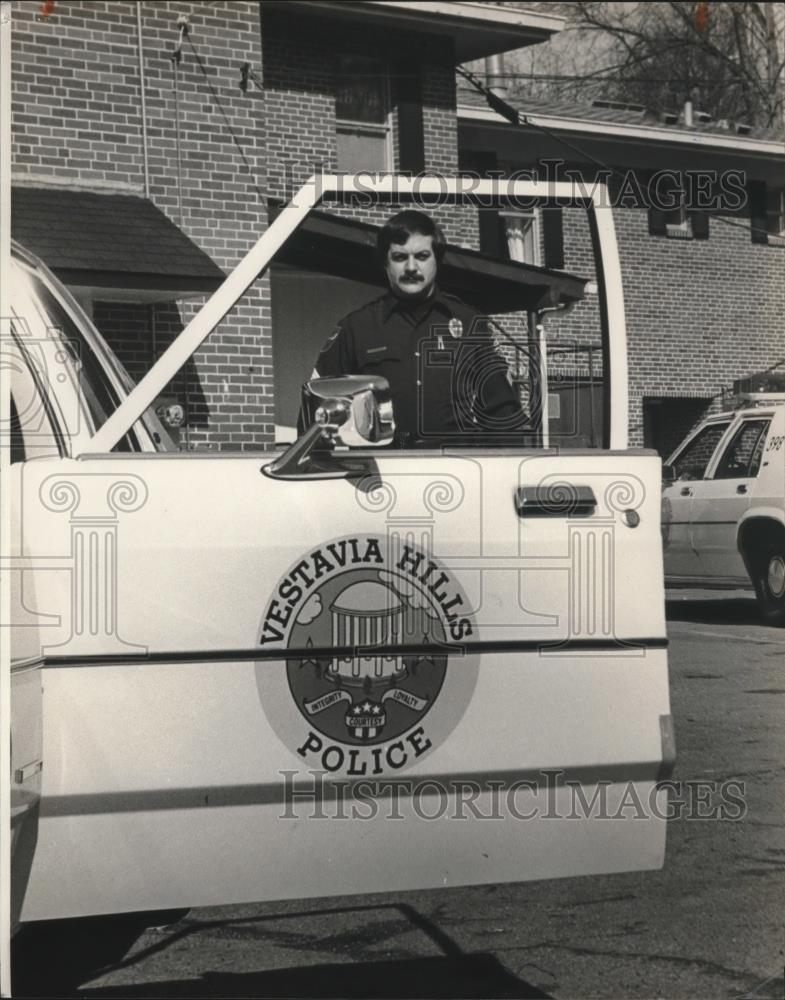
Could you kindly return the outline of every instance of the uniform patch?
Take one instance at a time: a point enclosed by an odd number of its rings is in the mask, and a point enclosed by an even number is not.
[[[337,338],[341,332],[341,327],[337,326],[333,332],[321,348],[320,353],[322,354],[328,351]]]
[[[260,623],[259,641],[261,648],[279,648],[286,663],[285,675],[273,662],[258,663],[257,683],[268,720],[284,743],[309,767],[349,775],[375,775],[409,766],[444,740],[462,716],[475,685],[479,656],[457,646],[477,631],[467,598],[455,579],[427,553],[408,543],[392,547],[387,537],[362,535],[338,539],[308,553],[281,579]],[[448,671],[448,661],[456,660],[455,669]]]

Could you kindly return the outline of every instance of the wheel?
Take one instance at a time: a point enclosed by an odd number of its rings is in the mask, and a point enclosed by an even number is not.
[[[785,626],[785,548],[770,548],[763,552],[758,562],[754,582],[759,608],[765,621],[772,625]]]

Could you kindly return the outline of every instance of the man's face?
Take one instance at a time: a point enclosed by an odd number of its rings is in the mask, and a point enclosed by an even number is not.
[[[432,244],[433,237],[416,233],[411,235],[404,244],[391,244],[387,255],[386,272],[392,293],[403,299],[425,299],[432,293],[437,273],[437,263]]]

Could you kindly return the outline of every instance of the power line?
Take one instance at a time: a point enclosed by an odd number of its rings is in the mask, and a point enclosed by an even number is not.
[[[485,98],[491,108],[499,113],[513,124],[522,125],[543,133],[549,137],[595,165],[610,175],[626,181],[627,175],[594,156],[581,147],[572,143],[545,126],[531,121],[527,115],[510,105],[487,87],[470,72],[459,66],[456,71],[470,82]],[[744,229],[751,234],[756,233],[768,235],[768,231],[750,224],[732,220],[719,215],[710,216],[720,223],[733,227]]]
[[[204,77],[213,99],[223,119],[225,125],[230,134],[233,141],[239,152],[259,199],[264,201],[264,195],[256,182],[254,173],[237,136],[222,105],[219,97],[209,78],[206,68],[189,35],[186,33],[185,37]]]
[[[686,81],[693,81],[699,79],[695,77],[658,78],[654,77],[604,76],[596,76],[589,74],[578,74],[572,75],[562,74],[518,73],[505,72],[501,74],[484,74],[486,79],[505,80],[536,80],[582,82],[587,84],[608,82],[621,84],[632,83],[660,83],[667,84],[671,83],[684,85]],[[741,85],[744,81],[736,79],[721,80],[722,88],[732,84]]]

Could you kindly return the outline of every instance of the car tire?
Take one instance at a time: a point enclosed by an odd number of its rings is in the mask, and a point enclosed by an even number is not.
[[[757,562],[754,583],[758,604],[763,618],[768,624],[785,627],[785,547],[772,546],[762,552]]]

